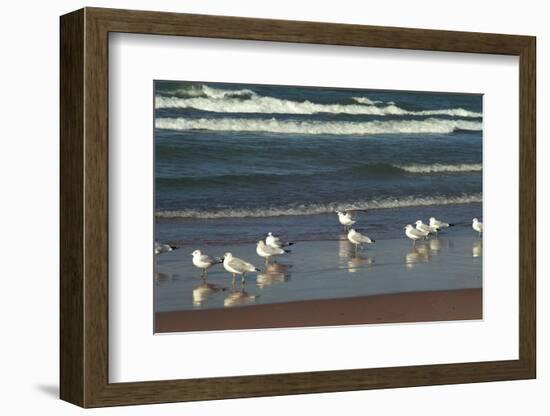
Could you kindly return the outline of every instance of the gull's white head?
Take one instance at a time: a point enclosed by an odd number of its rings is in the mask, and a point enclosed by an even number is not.
[[[196,250],[192,252],[191,255],[196,256],[200,256],[202,254],[200,250]]]
[[[414,227],[410,224],[407,224],[404,228],[405,230],[409,230],[413,228]]]
[[[273,236],[272,232],[268,232],[268,236],[271,236],[269,237]]]
[[[436,222],[434,221],[436,220],[435,217],[430,217],[429,220],[430,223]]]
[[[417,226],[423,224],[421,220],[417,220],[415,223]]]
[[[224,255],[224,259],[228,260],[232,258],[232,253],[228,252],[227,251]]]
[[[480,221],[476,218],[474,218],[473,221],[473,223],[477,223]]]
[[[264,246],[265,244],[263,240],[259,240],[257,243],[258,246]]]
[[[350,229],[348,234],[355,234],[357,231],[354,229],[352,228]]]

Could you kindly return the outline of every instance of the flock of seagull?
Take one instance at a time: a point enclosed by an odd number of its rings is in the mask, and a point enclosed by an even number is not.
[[[199,249],[191,252],[193,265],[201,270],[204,278],[209,268],[217,264],[222,264],[224,269],[233,275],[233,283],[237,275],[241,275],[241,283],[245,283],[245,274],[262,271],[251,263],[234,256],[230,252],[226,252],[223,257],[213,257],[203,253]],[[411,224],[407,224],[404,228],[406,236],[413,241],[413,247],[418,239],[427,239],[431,235],[438,235],[441,230],[455,225],[431,217],[427,225],[420,220],[415,221],[415,227]],[[287,248],[295,243],[282,241],[279,237],[269,232],[265,239],[257,241],[256,253],[265,260],[266,267],[271,259],[291,252]],[[356,252],[364,244],[371,244],[376,241],[352,228],[357,221],[353,218],[351,211],[336,211],[339,221],[347,232],[347,238],[355,247]],[[176,247],[155,242],[154,251],[155,255],[173,251]],[[472,221],[472,227],[481,237],[483,230],[483,224],[475,217]]]

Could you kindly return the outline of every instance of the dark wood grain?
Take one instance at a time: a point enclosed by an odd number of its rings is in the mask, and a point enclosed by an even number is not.
[[[536,373],[535,296],[536,201],[535,180],[535,38],[524,36],[318,23],[106,9],[86,8],[61,17],[61,335],[61,398],[75,404],[89,407],[324,392],[522,379],[533,378]],[[108,383],[108,58],[108,32],[115,32],[338,45],[513,55],[520,57],[520,211],[521,215],[519,289],[520,297],[519,360],[284,374],[128,383]]]
[[[83,201],[84,191],[83,184],[84,162],[83,156],[84,106],[84,12],[80,10],[61,19],[60,54],[60,228],[60,398],[79,405],[84,405],[83,378],[86,371],[82,353],[84,345],[84,321],[83,306],[84,302],[83,273],[84,238],[83,219]]]

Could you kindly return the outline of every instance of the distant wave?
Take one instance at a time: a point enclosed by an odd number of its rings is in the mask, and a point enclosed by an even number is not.
[[[466,110],[461,108],[417,111],[409,111],[392,104],[383,106],[358,104],[325,104],[315,103],[306,100],[302,102],[256,95],[250,90],[250,94],[246,95],[247,99],[240,99],[244,96],[224,95],[215,98],[207,97],[201,97],[185,98],[161,96],[155,96],[155,105],[156,109],[171,108],[190,108],[204,111],[220,113],[251,113],[274,114],[299,114],[306,115],[322,113],[340,114],[385,116],[389,115],[398,116],[430,116],[441,115],[470,118],[480,118],[483,114]]]
[[[392,105],[396,103],[392,101],[386,102],[378,100],[372,100],[367,97],[352,97],[353,100],[361,104],[371,105],[380,104],[387,104]]]
[[[457,130],[465,130],[478,131],[482,130],[482,123],[477,121],[455,120],[430,118],[423,120],[414,120],[354,122],[335,121],[331,122],[305,121],[285,121],[273,119],[238,119],[228,118],[214,119],[202,118],[198,119],[180,118],[157,118],[154,123],[157,129],[180,130],[199,130],[278,133],[293,134],[301,134],[358,135],[381,134],[451,133]]]
[[[257,217],[299,216],[331,213],[336,210],[353,209],[383,209],[422,206],[443,205],[474,203],[482,202],[482,196],[479,192],[475,194],[465,194],[458,196],[410,197],[400,198],[389,198],[358,201],[353,201],[346,203],[310,204],[296,205],[285,207],[269,207],[245,209],[241,209],[199,210],[191,209],[185,210],[159,211],[155,213],[156,217],[169,219],[173,218],[204,219]]]
[[[169,108],[191,108],[203,111],[222,113],[252,113],[275,114],[311,114],[322,113],[368,115],[375,115],[380,116],[391,115],[398,116],[402,115],[427,116],[443,115],[470,118],[480,118],[483,114],[459,108],[416,111],[410,111],[397,106],[391,101],[387,102],[376,100],[372,100],[367,97],[351,97],[357,104],[328,104],[314,103],[310,101],[296,101],[260,95],[249,89],[238,89],[234,90],[210,87],[206,85],[190,85],[176,89],[167,91],[159,91],[155,98],[155,105],[156,109]]]
[[[158,90],[160,94],[168,95],[181,98],[194,98],[198,97],[218,99],[239,97],[242,98],[249,98],[257,95],[254,91],[247,89],[238,89],[234,90],[210,87],[202,84],[189,84],[191,85],[182,86],[176,89],[164,90]]]
[[[429,173],[439,173],[468,172],[476,172],[482,170],[482,164],[441,164],[437,163],[435,164],[430,164],[422,165],[424,164],[402,165],[394,165],[394,166],[407,172],[414,173],[424,174]]]
[[[355,174],[363,177],[378,176],[392,176],[416,174],[420,175],[439,174],[459,174],[469,172],[479,172],[483,169],[481,164],[464,164],[446,165],[442,164],[422,165],[399,165],[383,163],[365,164],[342,168],[332,168],[327,166],[322,169],[274,173],[272,172],[254,171],[238,174],[221,174],[215,175],[207,174],[179,177],[156,177],[160,186],[193,186],[204,187],[210,185],[221,185],[225,184],[235,186],[240,184],[245,185],[271,183],[283,183],[287,181],[294,181],[300,178],[301,180],[309,178],[320,180],[324,177],[338,175],[353,178]]]

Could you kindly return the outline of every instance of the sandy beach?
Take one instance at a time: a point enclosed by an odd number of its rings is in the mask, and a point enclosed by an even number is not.
[[[336,299],[314,300],[258,305],[243,306],[238,308],[184,311],[157,313],[155,317],[156,332],[171,332],[292,327],[324,326],[358,324],[395,323],[460,320],[473,320],[482,318],[482,289],[463,289],[461,290],[405,293]]]

